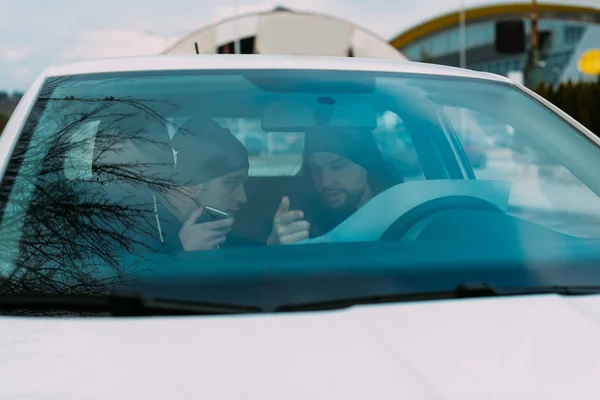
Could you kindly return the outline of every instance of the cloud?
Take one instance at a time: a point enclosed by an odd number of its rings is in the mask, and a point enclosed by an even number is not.
[[[229,18],[235,15],[236,11],[234,7],[230,1],[225,4],[220,4],[215,7],[213,11],[212,16],[210,23],[214,23],[224,19]],[[249,13],[259,12],[271,10],[276,7],[270,2],[262,2],[264,3],[245,4],[237,6],[237,15],[241,15]],[[304,0],[307,2],[312,2],[312,0]]]
[[[128,28],[110,29],[95,29],[81,32],[72,44],[65,43],[65,47],[59,52],[58,61],[63,62],[82,60],[118,57],[148,55],[159,54],[182,37],[201,27],[234,15],[234,10],[232,3],[220,4],[210,8],[211,12],[203,22],[190,15],[175,15],[160,21],[152,18],[136,17],[123,24]],[[238,15],[254,12],[271,10],[276,6],[269,2],[247,4],[240,4],[237,10]],[[282,5],[295,9],[318,9],[320,0],[293,0]],[[335,3],[343,3],[344,0],[329,0]],[[156,29],[164,29],[160,34]]]
[[[30,76],[32,72],[31,68],[27,67],[20,67],[14,70],[13,70],[11,74],[13,78],[20,79],[25,78]]]
[[[122,24],[126,28],[104,29],[95,29],[82,31],[71,44],[65,43],[64,48],[59,53],[58,58],[60,62],[81,60],[133,56],[138,56],[159,54],[183,36],[207,23],[207,21],[199,23],[196,17],[185,15],[176,15],[160,19],[145,17],[136,17]]]
[[[97,58],[158,54],[176,40],[212,22],[231,17],[234,13],[233,0],[174,0],[163,2],[150,2],[146,0],[103,0],[99,3],[70,0],[58,0],[62,5],[58,7],[52,2],[12,1],[0,14],[0,88],[26,88],[36,73],[50,64]],[[317,12],[339,17],[357,24],[387,39],[426,20],[457,9],[462,0],[361,0],[239,0],[238,14],[270,10],[279,5],[295,10]],[[597,7],[599,0],[546,0],[546,3],[567,3]],[[511,2],[511,0],[463,0],[467,7],[496,3]],[[32,70],[29,74],[17,71],[25,65]],[[120,12],[109,14],[103,11],[113,9]],[[52,21],[52,27],[48,30],[48,21]],[[31,13],[33,2],[36,12]],[[18,80],[13,74],[23,76]]]
[[[73,45],[66,47],[59,55],[60,61],[67,61],[106,58],[158,54],[172,43],[177,38],[161,36],[151,31],[142,31],[127,29],[108,29],[104,30],[92,30],[83,32]]]
[[[29,52],[26,48],[10,48],[5,50],[0,53],[0,58],[8,62],[14,62],[19,61],[24,59],[28,56]]]

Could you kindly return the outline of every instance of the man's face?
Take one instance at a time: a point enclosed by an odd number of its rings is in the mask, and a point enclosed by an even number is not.
[[[186,220],[199,206],[209,206],[225,212],[233,217],[239,209],[247,200],[244,185],[248,176],[248,169],[241,169],[221,176],[197,186],[183,186],[170,191],[169,202],[175,213],[182,222]]]
[[[201,185],[196,197],[201,205],[209,206],[226,212],[233,217],[243,204],[247,203],[247,199],[244,185],[248,177],[248,169],[242,169],[221,176]]]
[[[308,164],[313,182],[316,188],[319,193],[330,207],[335,210],[350,210],[354,211],[358,206],[359,202],[367,187],[367,173],[365,169],[355,163],[344,157],[333,153],[317,152],[309,155]]]

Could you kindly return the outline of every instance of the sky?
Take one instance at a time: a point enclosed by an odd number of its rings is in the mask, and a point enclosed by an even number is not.
[[[176,40],[196,29],[234,14],[234,0],[64,0],[0,0],[0,91],[25,90],[46,66],[90,59],[136,55],[158,54]],[[388,39],[408,28],[435,16],[458,10],[462,1],[468,6],[495,4],[502,0],[281,0],[277,1],[261,0],[238,0],[237,13],[267,10],[279,5],[298,10],[321,12],[347,19]],[[546,3],[565,3],[596,7],[600,8],[600,0],[545,0]]]

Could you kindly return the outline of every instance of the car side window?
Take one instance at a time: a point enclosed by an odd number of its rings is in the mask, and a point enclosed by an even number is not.
[[[377,128],[374,132],[374,136],[380,147],[384,158],[398,170],[402,174],[404,181],[424,180],[425,176],[420,163],[419,158],[410,134],[401,118],[396,114],[390,111],[386,111],[378,115],[378,124]]]
[[[444,106],[446,114],[458,136],[473,168],[476,178],[480,180],[502,180],[511,182],[512,186],[509,206],[512,212],[531,220],[541,222],[548,227],[548,214],[553,214],[557,225],[551,227],[561,231],[562,215],[583,215],[600,212],[600,199],[567,169],[534,143],[528,140],[527,135],[517,131],[511,126],[503,122],[469,109]],[[600,234],[600,226],[597,232],[567,232],[572,234],[596,236]]]

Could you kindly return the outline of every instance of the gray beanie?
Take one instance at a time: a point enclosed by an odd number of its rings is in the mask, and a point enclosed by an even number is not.
[[[223,128],[210,117],[192,117],[178,129],[171,140],[167,129],[169,124],[166,120],[140,113],[133,113],[125,118],[118,115],[104,123],[99,129],[94,146],[94,164],[91,169],[105,180],[128,180],[162,185],[166,181],[176,185],[196,185],[240,169],[249,168],[247,151],[240,141],[227,129]]]
[[[223,128],[211,118],[205,117],[192,117],[178,129],[171,141],[174,160],[174,173],[173,178],[176,183],[183,184],[200,184],[237,170],[249,168],[248,155],[246,148],[228,129]]]

